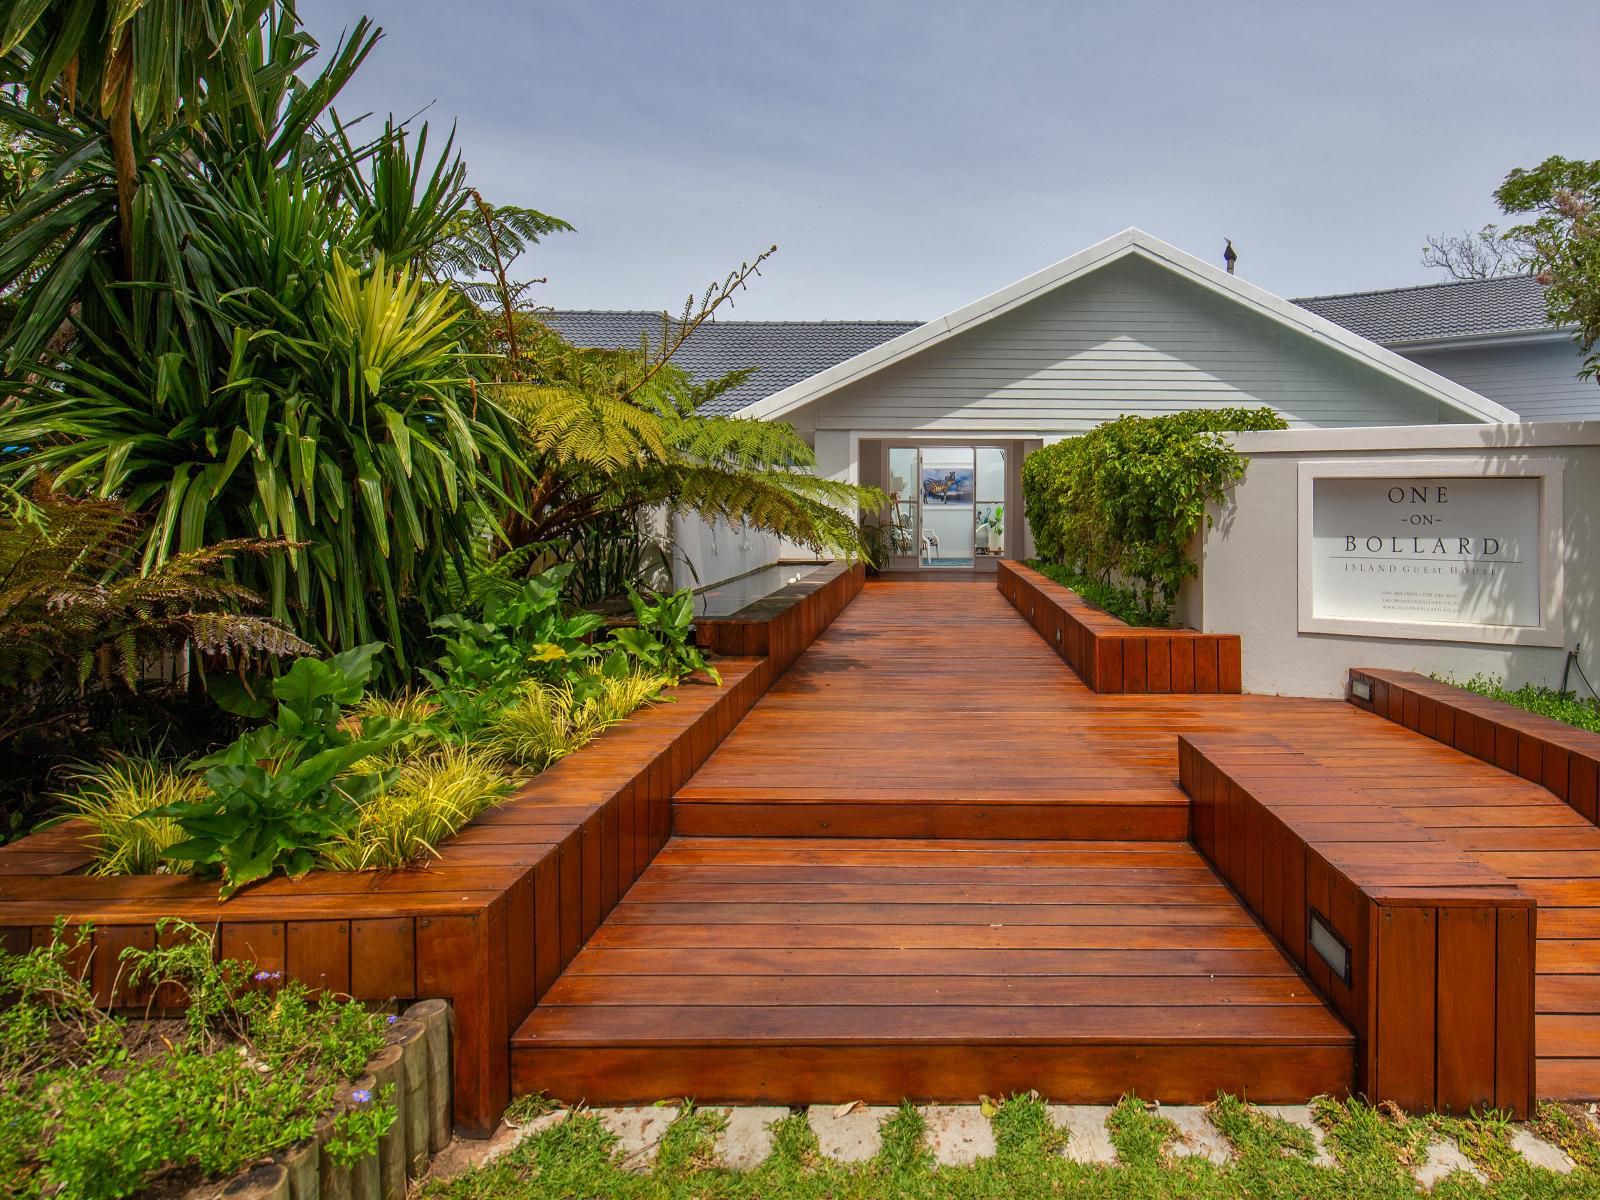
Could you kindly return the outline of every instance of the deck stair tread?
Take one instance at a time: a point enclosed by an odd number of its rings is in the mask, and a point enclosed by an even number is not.
[[[1345,789],[1307,787],[1278,810],[1318,837],[1336,832],[1336,853],[1400,887],[1457,883],[1487,867],[1538,901],[1538,1082],[1541,1095],[1600,1096],[1600,830],[1539,787],[1340,701],[1244,695],[1095,695],[986,582],[875,581],[771,688],[674,798],[674,836],[514,1036],[513,1070],[518,1086],[602,1102],[691,1094],[702,1100],[968,1099],[1035,1087],[1056,1101],[1110,1102],[1146,1078],[1145,1096],[1206,1100],[1221,1086],[1291,1103],[1349,1085],[1352,1037],[1188,842],[1189,805],[1177,782],[1177,735],[1258,733],[1278,737]],[[1446,844],[1413,854],[1419,835]]]

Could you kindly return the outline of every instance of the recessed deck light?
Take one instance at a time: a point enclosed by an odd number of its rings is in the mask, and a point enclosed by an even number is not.
[[[1351,956],[1349,944],[1337,934],[1329,922],[1314,909],[1309,910],[1309,939],[1311,946],[1345,984],[1350,984]]]

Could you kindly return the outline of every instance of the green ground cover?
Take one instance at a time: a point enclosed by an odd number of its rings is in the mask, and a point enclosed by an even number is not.
[[[1516,689],[1508,689],[1502,680],[1479,674],[1464,682],[1442,676],[1436,678],[1479,695],[1513,705],[1526,711],[1549,717],[1591,732],[1600,732],[1600,701],[1593,698],[1581,698],[1574,694],[1532,684],[1528,684]]]
[[[1085,600],[1132,626],[1159,628],[1171,627],[1173,620],[1171,606],[1156,599],[1148,611],[1140,602],[1133,588],[1120,585],[1070,569],[1059,564],[1034,558],[1026,564],[1054,581],[1072,590]]]
[[[131,1020],[98,1010],[77,966],[89,945],[89,927],[57,932],[51,943],[18,956],[0,951],[0,1072],[0,1197],[108,1200],[144,1194],[178,1194],[188,1186],[226,1178],[261,1158],[309,1137],[322,1115],[333,1110],[340,1085],[358,1076],[385,1041],[386,1017],[356,1002],[317,999],[301,984],[249,963],[216,960],[214,939],[191,924],[163,923],[170,945],[149,951],[125,949],[117,966],[122,985],[173,989],[190,1001],[181,1019]],[[336,1115],[329,1153],[345,1162],[370,1154],[395,1117],[387,1095],[351,1093],[352,1103]]]
[[[1170,1154],[1176,1130],[1157,1109],[1132,1099],[1122,1101],[1107,1123],[1120,1163],[1106,1168],[1079,1164],[1063,1156],[1066,1139],[1036,1097],[1014,1097],[995,1108],[992,1121],[998,1150],[994,1156],[963,1167],[936,1167],[925,1145],[923,1119],[906,1103],[883,1125],[881,1151],[869,1162],[846,1166],[823,1158],[803,1113],[777,1123],[774,1152],[760,1168],[742,1174],[716,1166],[712,1147],[721,1117],[714,1111],[686,1106],[662,1142],[658,1160],[649,1173],[630,1173],[615,1160],[615,1141],[594,1116],[582,1112],[530,1138],[501,1159],[472,1173],[424,1188],[426,1200],[539,1200],[548,1197],[726,1198],[730,1200],[884,1200],[905,1198],[1100,1197],[1133,1200],[1160,1197],[1360,1200],[1418,1195],[1413,1173],[1434,1137],[1453,1137],[1489,1180],[1483,1185],[1462,1172],[1446,1177],[1431,1193],[1439,1197],[1547,1198],[1600,1196],[1600,1139],[1580,1112],[1545,1105],[1536,1128],[1564,1148],[1580,1166],[1568,1176],[1532,1167],[1510,1149],[1511,1125],[1494,1114],[1471,1120],[1406,1116],[1355,1102],[1318,1101],[1315,1112],[1337,1166],[1317,1167],[1308,1133],[1226,1096],[1211,1111],[1213,1123],[1232,1141],[1237,1158],[1226,1167]]]

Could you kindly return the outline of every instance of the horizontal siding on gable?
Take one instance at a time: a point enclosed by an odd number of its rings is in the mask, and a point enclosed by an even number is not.
[[[1423,352],[1406,352],[1410,359],[1504,405],[1529,421],[1600,419],[1600,383],[1577,378],[1582,359],[1573,341],[1548,339],[1521,344],[1514,343]]]
[[[1430,424],[1440,419],[1436,400],[1152,264],[1125,258],[832,394],[815,405],[817,428],[1071,433],[1127,413],[1154,415],[1197,407],[1271,405],[1297,427]]]

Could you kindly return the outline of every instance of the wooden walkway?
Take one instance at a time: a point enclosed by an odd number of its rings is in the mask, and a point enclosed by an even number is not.
[[[1057,1101],[1106,1102],[1129,1090],[1166,1101],[1205,1100],[1221,1087],[1269,1103],[1349,1088],[1353,1039],[1186,840],[1189,806],[1175,779],[1178,733],[1268,731],[1518,882],[1539,901],[1538,1072],[1540,1094],[1584,1098],[1600,1092],[1600,831],[1542,789],[1341,702],[1246,696],[1098,696],[1086,689],[988,583],[875,582],[793,666],[676,796],[671,840],[513,1038],[513,1085],[600,1104],[691,1094],[701,1101],[965,1099],[1033,1088]]]

